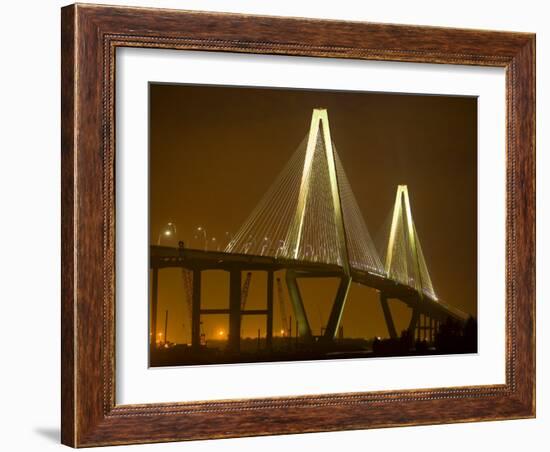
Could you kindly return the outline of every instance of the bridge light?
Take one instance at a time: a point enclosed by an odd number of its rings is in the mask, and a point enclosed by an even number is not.
[[[173,222],[169,222],[160,229],[157,240],[157,245],[172,245],[171,239],[176,239],[177,235],[177,231],[176,226]],[[164,239],[167,242],[163,242]]]
[[[207,232],[205,228],[201,226],[197,226],[197,231],[202,233],[204,241],[204,251],[208,251],[208,243]]]

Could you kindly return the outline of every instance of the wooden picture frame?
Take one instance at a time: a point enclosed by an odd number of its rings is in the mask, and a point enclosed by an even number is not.
[[[76,4],[62,8],[62,414],[62,443],[75,447],[187,440],[491,420],[535,417],[535,38],[534,34],[225,14]],[[114,163],[115,155],[114,114],[115,51],[119,46],[305,56],[502,67],[506,69],[506,384],[499,385],[354,393],[200,402],[181,402],[141,405],[116,405],[115,400],[115,184]]]

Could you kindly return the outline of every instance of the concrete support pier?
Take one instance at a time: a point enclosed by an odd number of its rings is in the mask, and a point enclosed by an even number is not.
[[[156,347],[157,333],[157,325],[158,303],[158,267],[153,267],[152,272],[152,285],[151,289],[152,293],[151,296],[152,296],[150,324],[150,348],[152,349]]]
[[[290,298],[298,327],[297,335],[303,338],[307,339],[311,338],[311,331],[307,316],[297,281],[297,276],[295,271],[290,269],[286,271],[286,281],[289,292]]]
[[[324,339],[331,341],[335,339],[337,334],[338,329],[348,293],[352,282],[351,277],[347,275],[343,275],[341,279],[331,311],[327,324],[324,336]]]
[[[270,269],[267,273],[267,304],[266,327],[266,348],[271,351],[273,347],[273,314],[274,296],[273,292],[274,288],[274,272]]]
[[[201,270],[195,269],[193,271],[192,307],[192,347],[196,350],[200,348],[200,326],[201,320],[200,316],[201,302]]]
[[[387,296],[382,292],[380,292],[380,301],[383,312],[389,335],[391,339],[397,339],[397,334],[395,326],[389,306]]]
[[[228,350],[232,352],[240,352],[241,313],[241,271],[239,270],[231,269],[230,273],[229,320]]]

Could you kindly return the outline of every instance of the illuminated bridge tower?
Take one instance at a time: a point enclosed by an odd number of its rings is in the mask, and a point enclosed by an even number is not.
[[[399,185],[397,189],[385,259],[385,271],[388,278],[396,282],[414,289],[413,293],[420,304],[424,298],[437,301],[437,297],[434,290],[413,218],[407,186]],[[420,318],[420,309],[413,309],[408,329],[411,335],[419,335],[420,330],[428,330],[430,339],[433,339],[433,327],[427,324],[433,325],[432,318]],[[381,291],[380,296],[382,307],[391,338],[397,336],[385,294]],[[423,338],[427,338],[426,331]]]
[[[290,225],[285,243],[288,251],[295,260],[307,258],[308,231],[306,229],[306,215],[311,214],[311,222],[315,221],[314,209],[322,213],[322,209],[328,208],[328,216],[324,216],[328,231],[319,231],[320,238],[332,243],[332,247],[326,252],[335,254],[328,259],[342,267],[343,272],[326,328],[325,333],[326,338],[333,339],[336,335],[352,280],[351,276],[341,195],[336,167],[337,163],[330,132],[327,110],[318,108],[313,111],[307,143],[303,169],[294,218]],[[286,272],[286,279],[297,320],[300,335],[307,336],[311,334],[296,278],[296,272],[291,270]],[[314,190],[320,191],[320,187],[324,187],[327,193],[315,193]],[[312,203],[323,204],[315,208]],[[318,216],[317,221],[324,217]]]
[[[385,275],[384,267],[377,253],[331,137],[327,109],[317,107],[313,111],[308,134],[278,177],[228,246],[226,252],[259,256],[270,256],[289,263],[286,272],[286,280],[299,334],[303,338],[311,337],[311,330],[296,278],[329,277],[340,277],[340,282],[325,329],[324,338],[331,341],[336,335],[352,280],[352,269],[375,274],[381,276]],[[313,272],[300,270],[300,263],[319,264],[319,269]]]

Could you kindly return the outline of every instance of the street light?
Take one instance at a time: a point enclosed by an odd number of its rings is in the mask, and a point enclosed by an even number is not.
[[[216,247],[217,241],[216,237],[213,237],[211,238],[213,249],[216,249],[216,251],[220,251],[219,243]]]
[[[166,241],[171,240],[169,241],[175,240],[177,236],[177,232],[175,224],[171,222],[168,222],[166,226],[160,231],[157,241],[157,245],[161,245],[161,239],[168,240]]]
[[[254,240],[251,240],[246,243],[245,242],[244,250],[244,254],[248,254],[249,251],[251,247],[253,247],[255,244]]]
[[[208,242],[206,229],[201,226],[200,226],[196,228],[198,232],[202,232],[204,239],[204,251],[208,251]]]
[[[260,255],[263,256],[266,249],[269,245],[270,244],[269,239],[268,237],[264,237],[263,242],[264,242],[261,250]]]

